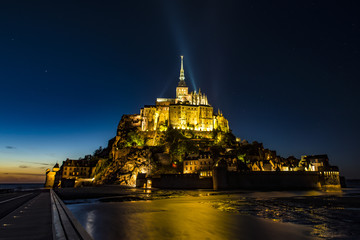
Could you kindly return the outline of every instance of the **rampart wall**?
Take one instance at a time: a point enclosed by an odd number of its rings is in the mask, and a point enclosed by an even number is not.
[[[152,187],[156,188],[171,189],[212,189],[213,187],[213,179],[211,178],[200,178],[198,174],[162,174],[160,178],[152,178]]]
[[[339,172],[312,172],[300,171],[296,172],[272,171],[230,172],[223,168],[215,168],[213,171],[213,178],[202,178],[197,174],[163,174],[159,177],[149,178],[151,181],[151,187],[166,189],[211,189],[218,190],[233,189],[256,190],[297,190],[314,189],[319,190],[340,189],[340,183]],[[140,187],[144,185],[140,183],[136,185]],[[146,181],[144,178],[144,184]]]
[[[214,188],[215,190],[228,189],[239,189],[274,190],[286,190],[309,189],[316,189],[320,190],[325,188],[327,189],[331,188],[340,189],[339,172],[308,172],[304,171],[292,172],[279,171],[273,172],[274,171],[232,172],[225,171],[220,168],[215,168],[213,176]]]

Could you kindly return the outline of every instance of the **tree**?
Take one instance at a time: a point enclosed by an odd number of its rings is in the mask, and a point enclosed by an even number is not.
[[[144,146],[145,140],[144,136],[140,133],[137,131],[130,131],[127,135],[127,137],[125,145],[126,147],[135,146]]]
[[[183,133],[181,131],[174,129],[170,129],[166,132],[165,137],[165,142],[169,147],[170,151],[170,155],[173,161],[177,161],[181,162],[183,161],[183,157],[188,153],[194,153],[198,152],[198,149],[194,141],[185,137]]]
[[[213,133],[213,139],[215,140],[215,144],[219,146],[225,147],[229,147],[234,145],[236,142],[236,137],[230,132],[223,132],[219,130],[214,130]]]
[[[99,148],[94,151],[93,155],[96,156],[100,155],[103,150],[102,146],[99,147]]]

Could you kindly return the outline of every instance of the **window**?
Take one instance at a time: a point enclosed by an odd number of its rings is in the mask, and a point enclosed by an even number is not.
[[[186,170],[188,170],[188,167],[186,167]]]
[[[192,170],[192,167],[190,167],[190,170]]]

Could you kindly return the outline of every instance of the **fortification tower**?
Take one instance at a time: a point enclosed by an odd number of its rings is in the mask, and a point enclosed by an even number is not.
[[[56,182],[57,182],[55,178],[56,178],[56,174],[60,169],[59,165],[57,162],[52,169],[52,171],[49,170],[51,169],[48,169],[46,170],[46,174],[45,187],[52,188],[53,188]]]

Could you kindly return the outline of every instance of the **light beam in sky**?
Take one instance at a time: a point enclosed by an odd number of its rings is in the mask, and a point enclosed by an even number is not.
[[[165,8],[164,11],[166,15],[169,25],[170,32],[171,32],[174,39],[174,41],[179,51],[179,56],[182,55],[184,56],[184,62],[185,80],[187,83],[191,83],[193,90],[198,90],[196,86],[195,76],[193,71],[191,62],[192,56],[190,52],[189,53],[189,48],[187,42],[188,42],[186,36],[184,29],[181,24],[181,17],[178,15],[179,11],[176,11],[176,6],[171,6],[171,2],[168,3],[170,4],[164,4]]]

